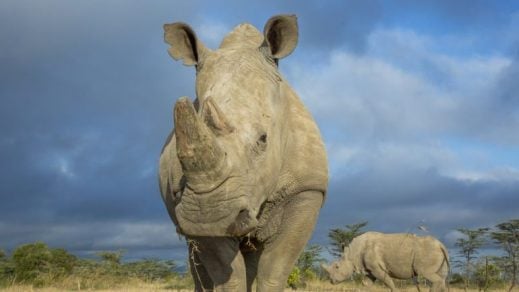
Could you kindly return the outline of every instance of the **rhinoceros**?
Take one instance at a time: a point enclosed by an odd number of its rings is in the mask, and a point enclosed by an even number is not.
[[[418,236],[408,233],[386,234],[375,232],[366,232],[352,240],[349,246],[345,247],[341,259],[328,266],[323,263],[322,268],[328,272],[330,279],[333,284],[343,281],[350,277],[354,272],[365,275],[372,281],[379,280],[389,287],[392,291],[396,291],[392,278],[401,279],[410,279],[420,275],[432,283],[431,291],[445,291],[445,283],[449,270],[449,258],[447,249],[440,241],[430,236]]]
[[[174,128],[167,139],[160,157],[159,174],[160,191],[168,212],[179,233],[187,238],[191,270],[195,281],[195,290],[240,291],[251,291],[253,282],[257,281],[257,291],[282,291],[293,266],[312,233],[326,193],[328,180],[327,157],[318,127],[309,112],[278,70],[279,60],[289,55],[296,46],[298,38],[297,18],[292,15],[277,15],[268,20],[262,33],[250,24],[237,25],[223,40],[217,50],[210,50],[197,37],[192,28],[184,23],[164,24],[165,41],[171,45],[168,51],[172,58],[196,68],[196,98],[193,102],[187,97],[179,98],[174,107]]]

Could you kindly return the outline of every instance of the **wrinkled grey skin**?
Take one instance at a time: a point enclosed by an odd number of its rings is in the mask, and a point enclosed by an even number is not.
[[[449,259],[447,250],[443,244],[433,237],[428,236],[422,237],[407,233],[395,234],[386,234],[375,232],[366,232],[353,240],[345,249],[341,259],[328,266],[323,263],[322,268],[328,272],[331,282],[335,284],[345,280],[355,273],[366,275],[371,281],[380,280],[393,291],[397,291],[392,279],[409,279],[421,275],[432,283],[431,291],[446,291],[446,280],[449,270]]]
[[[292,52],[297,44],[298,32],[296,16],[280,15],[271,18],[265,26],[263,34],[249,24],[241,24],[225,37],[218,49],[213,51],[205,47],[188,25],[181,23],[165,24],[165,41],[170,44],[169,53],[173,58],[196,68],[196,99],[193,104],[187,97],[180,98],[175,105],[174,114],[175,127],[167,140],[160,157],[159,177],[161,193],[169,214],[177,227],[177,231],[188,238],[191,267],[197,290],[236,291],[250,291],[253,282],[257,281],[257,291],[282,291],[294,263],[311,235],[326,192],[328,178],[326,152],[316,124],[297,96],[278,71],[278,61]]]

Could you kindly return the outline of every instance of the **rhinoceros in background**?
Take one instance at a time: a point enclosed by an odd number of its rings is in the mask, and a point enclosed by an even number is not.
[[[352,240],[349,246],[344,248],[344,253],[340,259],[329,266],[323,264],[322,266],[328,273],[332,283],[337,283],[345,280],[351,276],[354,272],[366,275],[372,281],[378,279],[388,286],[392,291],[396,291],[392,278],[401,279],[409,279],[420,275],[432,283],[431,291],[445,291],[445,283],[449,270],[449,258],[447,250],[443,244],[435,238],[428,236],[423,237],[408,233],[392,234],[386,234],[375,232],[366,232]]]
[[[268,20],[262,33],[249,24],[241,24],[224,38],[218,50],[212,51],[204,46],[189,26],[183,23],[165,24],[165,42],[171,45],[168,52],[172,57],[196,68],[196,99],[193,104],[187,97],[179,98],[174,109],[174,129],[167,140],[160,157],[159,176],[161,193],[170,216],[176,225],[179,233],[186,236],[189,244],[190,263],[197,290],[250,291],[253,281],[257,281],[257,291],[282,291],[294,264],[312,233],[327,189],[328,175],[325,149],[316,124],[298,97],[278,71],[278,60],[290,54],[296,46],[298,37],[297,20],[295,16],[279,15]]]

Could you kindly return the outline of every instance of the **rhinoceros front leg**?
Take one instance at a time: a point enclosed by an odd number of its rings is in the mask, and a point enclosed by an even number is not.
[[[389,288],[391,292],[396,292],[397,290],[392,279],[383,267],[377,265],[373,267],[370,267],[370,271],[372,275],[382,282]]]
[[[192,239],[193,243],[196,247],[193,251],[200,260],[202,266],[209,276],[214,285],[214,291],[246,291],[246,276],[245,265],[243,257],[239,250],[239,242],[237,239],[225,237],[197,237]]]
[[[196,241],[190,239],[188,240],[189,250],[188,248],[189,254],[189,266],[190,270],[195,286],[194,291],[198,292],[207,291],[211,291],[214,289],[214,285],[207,271],[201,262],[199,255],[199,247]]]
[[[303,250],[313,231],[323,199],[323,195],[321,192],[307,191],[294,196],[285,205],[280,207],[283,212],[280,226],[278,226],[278,231],[271,241],[266,243],[259,259],[257,279],[257,292],[267,292],[283,291],[288,277],[298,257]]]

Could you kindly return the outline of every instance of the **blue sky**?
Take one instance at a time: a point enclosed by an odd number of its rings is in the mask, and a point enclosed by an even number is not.
[[[261,30],[269,16],[281,13],[296,13],[299,19],[300,41],[294,53],[280,62],[280,70],[299,94],[319,124],[327,147],[331,174],[329,193],[311,242],[326,245],[328,229],[368,220],[368,229],[389,232],[413,232],[424,234],[415,227],[422,225],[452,248],[460,227],[484,227],[517,217],[519,212],[519,5],[513,1],[299,1],[229,1],[224,4],[211,1],[25,1],[4,0],[0,4],[0,180],[0,248],[10,249],[19,244],[39,240],[83,254],[105,249],[126,249],[131,257],[158,256],[184,260],[185,244],[176,234],[160,198],[157,181],[157,163],[161,147],[172,126],[172,106],[179,96],[194,96],[194,70],[172,60],[163,41],[162,24],[178,21],[188,22],[205,44],[214,49],[225,34],[238,24],[247,21]]]

